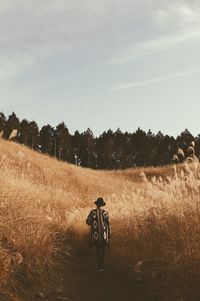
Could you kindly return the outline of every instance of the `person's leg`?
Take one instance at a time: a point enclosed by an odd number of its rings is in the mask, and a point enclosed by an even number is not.
[[[96,253],[97,267],[97,272],[100,268],[101,264],[101,253],[100,248],[98,244],[95,245]]]
[[[104,268],[104,262],[105,252],[105,248],[104,244],[100,244],[99,247],[99,252],[98,250],[99,256],[99,269],[103,270]]]

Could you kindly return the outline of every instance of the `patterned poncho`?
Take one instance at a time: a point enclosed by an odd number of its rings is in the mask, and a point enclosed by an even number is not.
[[[109,242],[110,237],[111,239],[111,234],[109,221],[109,217],[108,212],[102,209],[93,209],[89,214],[86,220],[86,223],[91,226],[90,246],[91,247],[100,243],[102,243],[108,246]]]

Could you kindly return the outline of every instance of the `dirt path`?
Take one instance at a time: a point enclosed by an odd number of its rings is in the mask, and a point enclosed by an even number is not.
[[[107,260],[105,272],[101,273],[96,273],[95,268],[95,256],[94,251],[90,251],[83,253],[75,254],[70,262],[62,265],[58,274],[54,289],[50,292],[45,291],[43,300],[54,301],[120,301],[160,301],[159,297],[152,296],[152,292],[149,288],[149,284],[145,283],[138,283],[126,275],[120,274],[119,271],[113,269]],[[72,272],[73,277],[70,276]]]
[[[109,251],[106,256],[105,269],[104,273],[97,273],[95,268],[96,264],[95,250],[87,250],[84,252],[73,252],[69,259],[62,260],[57,266],[52,273],[52,280],[45,284],[44,282],[32,284],[26,291],[23,291],[22,295],[16,298],[5,295],[0,293],[0,301],[38,301],[42,300],[49,301],[162,301],[162,297],[158,296],[159,288],[154,285],[151,281],[146,281],[138,282],[128,275],[120,273],[121,272],[110,264]]]

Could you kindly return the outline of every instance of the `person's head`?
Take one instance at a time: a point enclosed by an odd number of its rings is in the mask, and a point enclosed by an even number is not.
[[[99,198],[93,203],[95,203],[98,208],[99,208],[106,205],[105,200],[104,202],[103,198]]]

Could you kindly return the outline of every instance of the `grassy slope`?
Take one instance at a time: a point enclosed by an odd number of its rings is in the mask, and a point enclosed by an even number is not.
[[[47,275],[55,265],[55,256],[62,250],[62,234],[69,239],[67,245],[82,253],[87,249],[88,237],[88,229],[85,224],[85,219],[96,198],[102,196],[106,199],[113,230],[112,245],[110,252],[110,262],[127,273],[133,273],[133,266],[141,259],[141,265],[137,266],[137,272],[144,274],[148,272],[152,275],[152,267],[155,263],[152,258],[156,258],[164,262],[168,262],[174,274],[178,273],[181,284],[189,279],[193,284],[193,295],[198,295],[193,279],[199,277],[199,272],[196,265],[200,258],[199,254],[200,240],[200,221],[198,208],[200,187],[199,165],[184,165],[178,168],[178,171],[172,167],[152,169],[144,169],[115,172],[96,171],[73,166],[34,152],[23,146],[0,140],[0,217],[1,233],[0,262],[2,268],[0,272],[1,283],[16,290],[20,290],[25,286],[30,285],[35,277]],[[187,290],[184,294],[188,293],[191,297],[191,291]]]
[[[99,172],[85,169],[57,161],[44,155],[39,154],[21,145],[1,140],[0,143],[0,160],[1,164],[0,173],[0,204],[1,234],[0,261],[2,268],[0,272],[1,283],[10,285],[20,290],[25,281],[32,283],[34,277],[40,274],[40,276],[48,274],[53,265],[53,255],[59,253],[58,233],[63,232],[70,232],[70,238],[73,235],[75,243],[82,248],[81,241],[85,248],[85,242],[89,240],[83,238],[86,233],[85,218],[90,207],[98,196],[106,197],[122,190],[120,179],[116,178],[104,172]]]

